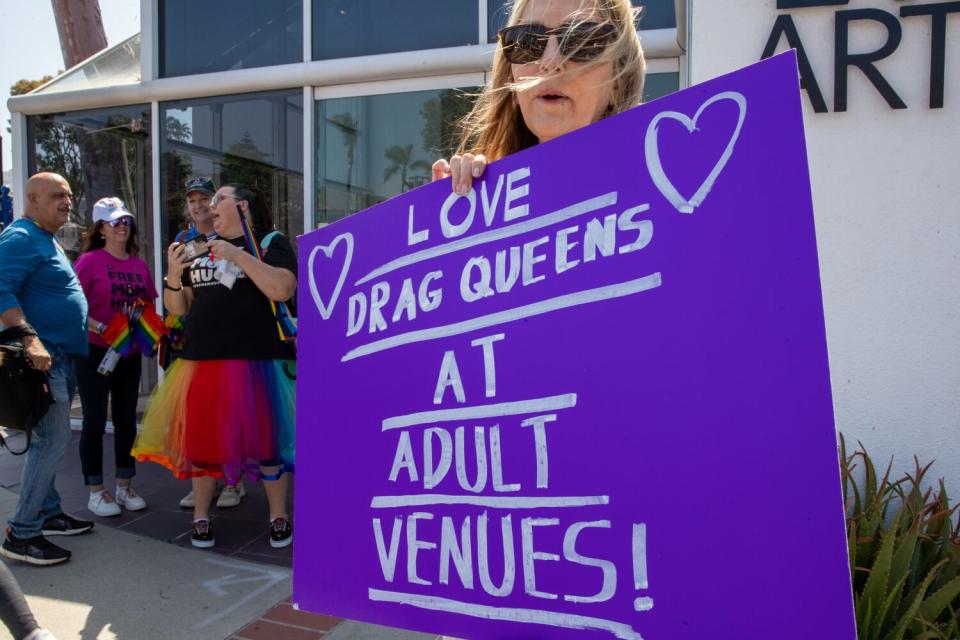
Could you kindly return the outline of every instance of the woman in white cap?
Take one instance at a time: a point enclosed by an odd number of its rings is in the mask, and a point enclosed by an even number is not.
[[[94,204],[93,223],[85,234],[81,255],[74,266],[89,304],[89,354],[74,361],[83,414],[80,454],[84,482],[90,489],[88,509],[100,517],[120,515],[122,507],[132,511],[144,509],[147,503],[132,488],[131,481],[135,474],[135,461],[130,453],[136,434],[136,413],[141,373],[141,356],[136,346],[117,361],[111,372],[101,366],[110,346],[102,337],[108,325],[118,314],[126,315],[136,302],[143,301],[152,306],[158,295],[146,263],[138,257],[139,247],[135,219],[118,197],[106,197]],[[117,482],[115,495],[111,495],[104,487],[103,464],[103,438],[109,398],[114,429],[114,452]]]

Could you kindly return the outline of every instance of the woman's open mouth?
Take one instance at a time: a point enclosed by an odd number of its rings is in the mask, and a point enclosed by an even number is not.
[[[559,104],[570,99],[562,93],[547,91],[537,96],[537,99],[547,104]]]

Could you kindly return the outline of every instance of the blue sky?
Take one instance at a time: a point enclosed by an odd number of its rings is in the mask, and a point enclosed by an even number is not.
[[[0,42],[0,135],[2,139],[4,172],[12,168],[10,136],[6,131],[9,119],[7,104],[10,86],[22,78],[36,79],[48,74],[55,74],[64,67],[57,30],[50,0],[0,0],[0,22],[3,26],[3,36]],[[99,0],[108,44],[112,46],[139,31],[140,0]]]

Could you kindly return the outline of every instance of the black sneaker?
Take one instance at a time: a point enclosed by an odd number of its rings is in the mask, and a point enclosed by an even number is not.
[[[71,557],[71,552],[50,542],[42,535],[21,539],[14,536],[10,529],[7,529],[6,538],[0,547],[0,554],[7,558],[22,561],[33,565],[46,566],[67,562]]]
[[[270,528],[270,543],[273,548],[282,548],[292,544],[292,527],[287,518],[279,517],[271,521]]]
[[[81,520],[64,513],[49,518],[43,523],[41,533],[45,536],[68,536],[82,534],[86,533],[92,530],[94,526],[93,522]]]
[[[202,519],[193,522],[191,541],[192,546],[200,548],[212,548],[215,544],[215,539],[213,535],[209,520]]]

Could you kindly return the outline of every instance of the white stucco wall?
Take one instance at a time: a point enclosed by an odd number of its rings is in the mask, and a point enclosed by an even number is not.
[[[849,443],[861,440],[878,463],[896,455],[896,469],[908,469],[916,452],[922,461],[936,460],[931,476],[945,477],[955,502],[960,493],[960,197],[960,12],[947,17],[945,97],[943,109],[929,109],[931,21],[929,17],[898,18],[904,35],[897,51],[876,65],[909,107],[892,110],[865,76],[853,66],[848,71],[848,111],[833,113],[835,11],[876,7],[897,16],[902,6],[932,4],[936,1],[852,0],[845,6],[777,10],[775,0],[688,0],[689,23],[688,60],[691,84],[700,82],[759,60],[777,15],[791,14],[831,113],[815,113],[804,92],[805,126],[813,192],[836,421]],[[850,25],[850,53],[875,51],[887,37],[881,26],[859,22]]]

